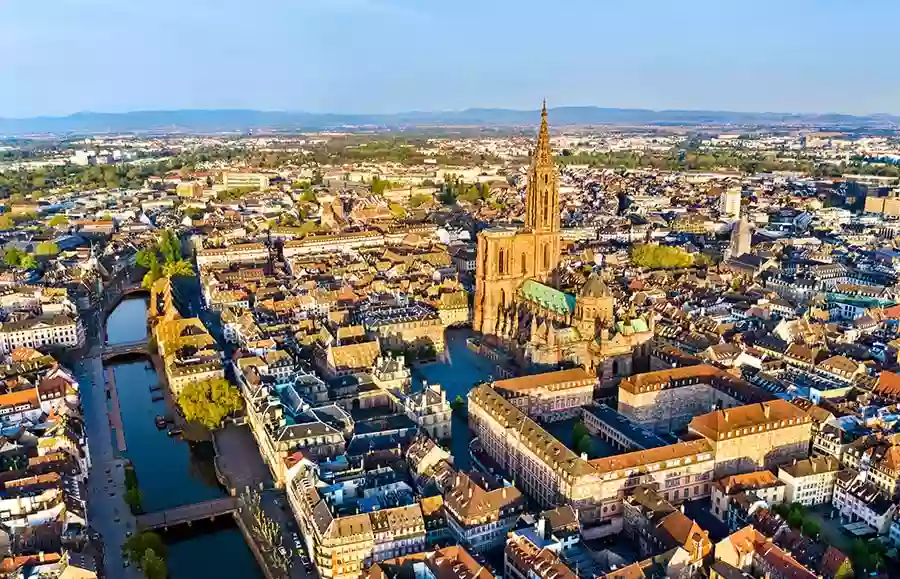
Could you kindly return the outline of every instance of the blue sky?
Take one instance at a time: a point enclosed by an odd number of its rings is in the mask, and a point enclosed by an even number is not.
[[[193,108],[242,108],[369,113],[485,107],[536,108],[545,96],[550,106],[589,105],[616,107],[900,114],[900,74],[896,62],[900,2],[894,0],[441,0],[0,0],[0,117],[68,114],[74,112]]]

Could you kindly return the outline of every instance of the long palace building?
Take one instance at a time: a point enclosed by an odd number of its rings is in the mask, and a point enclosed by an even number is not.
[[[750,384],[705,365],[636,375],[620,385],[620,399],[628,399],[627,410],[642,417],[644,409],[635,404],[658,405],[661,401],[652,397],[645,399],[627,396],[636,388],[658,393],[661,383],[674,390],[696,391],[700,386],[718,392],[731,407],[691,416],[686,435],[678,442],[590,460],[573,452],[534,420],[544,420],[548,401],[522,404],[523,396],[552,397],[549,403],[557,412],[567,413],[577,403],[584,383],[573,375],[558,373],[555,380],[527,376],[491,385],[485,383],[471,390],[468,397],[469,424],[479,439],[482,449],[510,475],[516,487],[545,507],[570,504],[579,511],[579,518],[594,536],[618,533],[622,528],[623,496],[641,484],[655,487],[664,499],[674,504],[709,496],[713,479],[771,467],[808,457],[812,421],[804,411],[786,401],[772,398]]]

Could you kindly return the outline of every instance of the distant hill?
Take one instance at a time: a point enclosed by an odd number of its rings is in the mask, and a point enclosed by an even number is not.
[[[212,133],[234,131],[315,131],[331,129],[347,130],[372,128],[391,129],[443,126],[469,126],[502,127],[534,126],[539,118],[538,110],[476,109],[458,111],[438,112],[410,112],[394,114],[324,114],[296,112],[246,110],[242,109],[143,111],[123,113],[104,113],[84,112],[62,117],[0,118],[0,136],[20,136],[32,134],[44,134],[159,133]],[[751,113],[716,111],[624,109],[583,106],[554,108],[549,111],[553,126],[594,125],[724,125],[747,126],[800,125],[835,128],[877,128],[900,127],[900,117],[883,114],[864,116],[833,114]]]

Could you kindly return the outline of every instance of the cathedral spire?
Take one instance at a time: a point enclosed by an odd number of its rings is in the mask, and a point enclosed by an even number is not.
[[[558,177],[550,144],[549,127],[547,115],[546,101],[543,102],[541,114],[541,123],[537,142],[528,176],[528,184],[526,194],[526,210],[525,223],[527,227],[533,230],[546,232],[559,230],[560,221],[558,183]]]
[[[546,99],[544,99],[542,107],[541,118],[538,141],[533,160],[537,164],[552,164],[553,160],[550,144],[549,129],[547,114]]]

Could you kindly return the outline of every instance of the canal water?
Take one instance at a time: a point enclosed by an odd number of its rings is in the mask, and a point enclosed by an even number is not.
[[[191,445],[156,428],[153,418],[166,412],[164,401],[153,402],[152,398],[162,393],[149,390],[158,384],[158,379],[151,362],[145,359],[116,362],[108,366],[113,372],[118,393],[127,449],[124,454],[132,461],[138,478],[144,510],[152,511],[215,498],[224,494],[216,479],[213,463],[213,452],[210,444]],[[199,525],[186,531],[182,529],[162,534],[169,547],[169,579],[190,579],[196,577],[230,577],[256,579],[263,575],[237,527],[231,521],[218,521],[212,525]],[[106,332],[107,341],[111,344],[132,342],[146,338],[147,298],[131,298],[123,301],[108,317]]]

